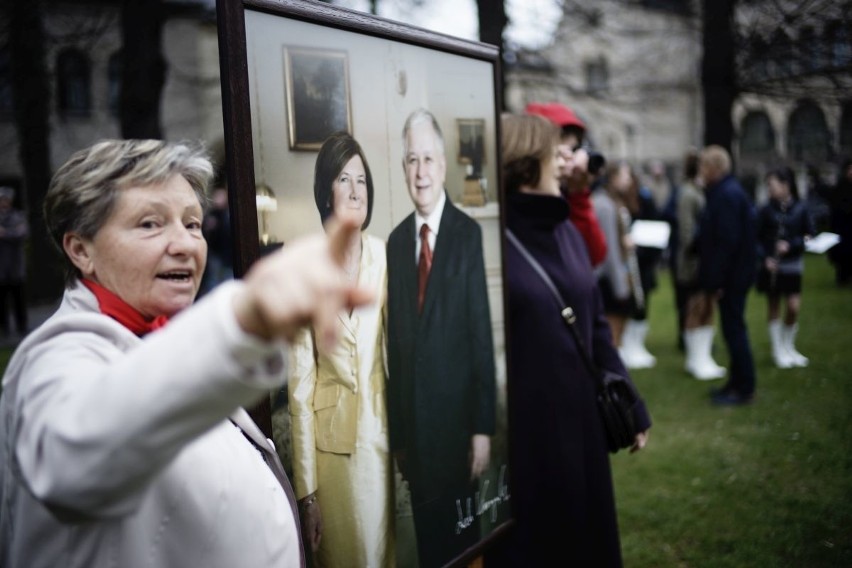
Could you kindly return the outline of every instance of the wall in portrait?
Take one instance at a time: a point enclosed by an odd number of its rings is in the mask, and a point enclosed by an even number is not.
[[[506,386],[499,213],[497,198],[495,89],[492,63],[249,10],[245,13],[248,68],[256,183],[269,185],[278,201],[278,209],[266,214],[272,241],[285,242],[300,235],[322,229],[313,194],[314,168],[318,152],[290,148],[287,81],[284,73],[287,48],[345,51],[348,74],[351,133],[360,144],[369,163],[374,185],[373,218],[366,232],[386,241],[392,229],[414,210],[404,178],[402,130],[406,117],[417,108],[426,108],[436,116],[445,137],[448,197],[481,225],[493,335],[497,383],[497,432],[492,441],[491,467],[480,483],[480,502],[473,505],[485,536],[509,517],[506,429]],[[458,119],[474,119],[481,128],[484,158],[481,171],[485,205],[462,207],[467,164],[457,159],[460,146]],[[397,561],[400,566],[414,566],[417,558],[407,547],[413,536],[404,485],[397,485]],[[280,433],[282,416],[276,413],[276,443],[285,454],[287,442]],[[286,392],[272,405],[281,407]]]

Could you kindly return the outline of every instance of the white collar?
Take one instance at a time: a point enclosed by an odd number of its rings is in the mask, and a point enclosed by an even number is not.
[[[433,211],[426,217],[421,216],[420,213],[415,211],[416,230],[415,234],[418,235],[421,227],[424,223],[428,225],[432,234],[437,235],[446,201],[446,193],[442,188],[440,198]]]

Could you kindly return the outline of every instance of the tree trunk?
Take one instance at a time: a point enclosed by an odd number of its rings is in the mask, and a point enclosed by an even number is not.
[[[505,105],[505,76],[502,61],[502,56],[504,44],[503,35],[505,29],[509,22],[505,8],[504,0],[495,1],[491,0],[477,0],[477,4],[479,31],[479,38],[481,42],[496,45],[500,50],[500,61],[498,61],[499,76],[497,79],[499,83],[498,88],[500,89],[502,110],[506,110]]]
[[[164,10],[161,0],[124,0],[122,11],[122,30],[123,36],[120,111],[121,132],[124,138],[146,138],[159,139],[163,137],[160,122],[160,110],[162,91],[165,84],[167,64],[162,54],[162,31],[164,20]]]
[[[45,49],[46,41],[42,19],[42,0],[4,0],[2,4],[8,23],[12,88],[21,167],[23,172],[22,194],[30,226],[29,251],[29,275],[27,281],[27,291],[30,299],[38,302],[51,301],[59,297],[63,288],[60,259],[50,242],[42,216],[42,206],[51,178],[49,135],[50,97],[50,83],[46,66]]]
[[[736,0],[702,0],[703,16],[703,38],[702,83],[704,98],[704,121],[705,127],[704,140],[705,144],[717,144],[723,146],[730,152],[733,138],[732,108],[738,93],[735,68],[735,50],[734,23],[733,19]]]

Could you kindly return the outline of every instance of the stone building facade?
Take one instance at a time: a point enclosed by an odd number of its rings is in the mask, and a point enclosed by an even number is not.
[[[700,75],[701,49],[700,1],[694,0],[600,0],[593,3],[563,0],[564,14],[551,43],[540,50],[507,49],[505,53],[505,106],[516,113],[531,101],[559,101],[571,106],[589,126],[589,137],[597,149],[612,159],[625,159],[641,167],[658,158],[664,162],[673,181],[679,179],[683,152],[702,145],[704,121]],[[803,177],[809,165],[830,182],[842,157],[852,155],[852,95],[836,93],[852,93],[852,40],[844,20],[850,1],[825,3],[838,14],[820,19],[830,24],[786,30],[758,37],[770,53],[807,50],[813,64],[785,64],[783,58],[746,62],[746,76],[767,82],[801,74],[803,88],[776,96],[744,94],[737,99],[732,114],[735,128],[734,155],[739,173],[756,187],[768,167],[782,160],[791,163]],[[119,3],[102,0],[79,2],[55,0],[44,3],[48,70],[53,82],[50,127],[51,166],[58,167],[73,151],[102,138],[120,135],[117,112],[118,74],[116,58],[121,45]],[[221,155],[223,134],[217,36],[213,0],[165,0],[184,7],[166,21],[163,32],[163,52],[168,64],[167,81],[163,94],[161,122],[165,139],[202,139]],[[0,41],[0,183],[19,185],[21,175],[9,80],[9,55]],[[829,96],[818,96],[822,69],[839,67],[847,72],[832,76],[846,81]],[[738,11],[739,20],[754,19],[754,1]]]
[[[531,101],[558,101],[571,106],[588,125],[590,137],[597,149],[612,159],[625,159],[640,167],[655,159],[663,160],[672,179],[677,182],[685,150],[702,145],[704,120],[701,83],[702,35],[700,3],[695,1],[635,0],[602,0],[592,4],[565,0],[565,14],[550,45],[536,52],[513,50],[506,53],[506,107],[516,113]],[[752,61],[737,60],[742,76],[760,83],[747,85],[749,91],[769,92],[761,95],[741,93],[732,110],[735,135],[732,146],[736,167],[758,200],[764,199],[763,174],[780,161],[792,165],[799,175],[804,194],[807,190],[806,170],[817,171],[830,184],[842,157],[852,155],[852,41],[844,24],[846,2],[826,3],[837,14],[821,14],[814,26],[807,17],[798,18],[785,33],[782,48],[795,51],[795,57],[777,58],[778,39],[767,38],[770,57],[760,58],[761,50],[751,49]],[[744,4],[737,11],[738,25],[747,25],[749,18],[766,19],[759,2]],[[786,84],[772,93],[771,81]],[[842,82],[827,90],[826,81]]]
[[[120,72],[118,61],[121,43],[119,2],[72,2],[54,1],[44,3],[44,28],[46,40],[46,63],[51,85],[50,127],[50,159],[52,168],[57,168],[75,151],[101,139],[120,137],[118,106]],[[161,118],[163,137],[168,140],[200,139],[221,154],[223,133],[217,32],[214,13],[210,7],[201,5],[196,9],[182,9],[165,20],[161,48],[168,64],[166,82],[162,95]],[[9,53],[0,41],[0,184],[22,185],[18,140],[10,84]]]

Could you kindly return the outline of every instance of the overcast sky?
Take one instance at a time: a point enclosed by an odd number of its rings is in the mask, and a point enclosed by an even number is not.
[[[378,0],[379,15],[385,18],[404,22],[435,31],[472,40],[478,39],[478,27],[475,0],[423,0],[421,8],[414,8],[412,0]],[[536,48],[547,44],[558,22],[560,13],[559,0],[506,0],[507,13],[510,19],[510,24],[506,32],[506,38],[525,47]],[[358,10],[368,11],[369,7],[369,0],[334,0],[335,4]]]

